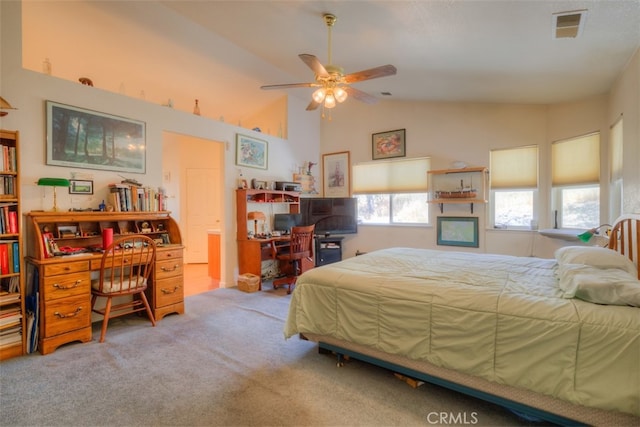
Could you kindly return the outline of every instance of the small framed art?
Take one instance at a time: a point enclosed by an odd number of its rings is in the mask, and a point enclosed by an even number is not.
[[[406,157],[406,133],[405,129],[395,130],[372,134],[372,156],[373,160],[384,159],[399,157]]]
[[[240,134],[236,134],[236,165],[262,169],[268,169],[268,148],[267,141]]]
[[[76,194],[93,195],[93,180],[70,180],[69,194]]]
[[[351,197],[350,170],[350,152],[348,151],[323,154],[323,197]]]
[[[479,247],[478,228],[478,217],[437,217],[437,245],[469,247]]]

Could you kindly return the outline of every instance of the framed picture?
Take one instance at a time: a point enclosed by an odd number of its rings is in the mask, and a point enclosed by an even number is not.
[[[46,100],[46,164],[53,165],[80,168],[139,173],[145,173],[146,163],[146,123],[108,114],[66,105]]]
[[[478,228],[478,217],[437,217],[437,245],[471,247],[479,247]]]
[[[63,238],[72,238],[78,235],[78,227],[74,225],[62,225],[57,227],[58,231],[58,237]]]
[[[93,180],[70,180],[69,194],[76,194],[93,195]]]
[[[268,169],[268,146],[266,141],[240,134],[236,134],[236,165],[262,169]]]
[[[400,129],[396,130],[372,134],[372,156],[373,160],[384,159],[399,157],[406,157],[406,134],[405,129]]]
[[[324,197],[351,197],[350,156],[350,151],[323,154],[323,187]]]

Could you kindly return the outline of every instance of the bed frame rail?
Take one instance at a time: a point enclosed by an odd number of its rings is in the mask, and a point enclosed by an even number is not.
[[[623,255],[627,256],[630,260],[634,262],[637,267],[637,276],[640,280],[640,214],[624,215],[617,219],[612,228],[609,240],[609,248],[618,252]]]
[[[338,366],[341,366],[342,357],[346,356],[372,364],[406,376],[456,391],[492,403],[496,404],[510,410],[518,415],[549,422],[563,426],[584,426],[589,425],[565,417],[498,396],[422,372],[387,361],[383,360],[361,353],[341,347],[320,341],[318,343],[320,351],[324,350],[334,352],[338,358]]]

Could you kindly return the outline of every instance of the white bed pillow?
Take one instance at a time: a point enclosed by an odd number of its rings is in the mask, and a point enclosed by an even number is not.
[[[630,259],[619,253],[607,248],[588,246],[565,246],[556,250],[555,257],[559,264],[582,264],[598,268],[611,269],[622,269],[636,278],[639,270]]]
[[[564,292],[564,298],[576,298],[595,303],[613,305],[628,305],[640,307],[640,281],[622,269],[614,268],[599,268],[582,264],[561,264],[558,268],[559,286]]]

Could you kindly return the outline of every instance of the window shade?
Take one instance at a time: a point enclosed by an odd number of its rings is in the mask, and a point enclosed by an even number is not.
[[[611,128],[610,133],[610,157],[611,181],[615,181],[622,178],[623,170],[623,121],[621,117]]]
[[[490,154],[490,173],[491,189],[538,188],[538,146],[527,146],[518,148],[506,149],[492,150]]]
[[[598,132],[584,136],[555,142],[552,145],[552,186],[575,185],[593,184],[599,182],[600,168],[600,136]]]
[[[414,193],[427,191],[427,173],[430,167],[430,158],[426,157],[416,158],[398,160],[380,161],[368,163],[362,163],[354,165],[352,169],[353,179],[353,190],[354,194],[378,194],[401,193]]]

